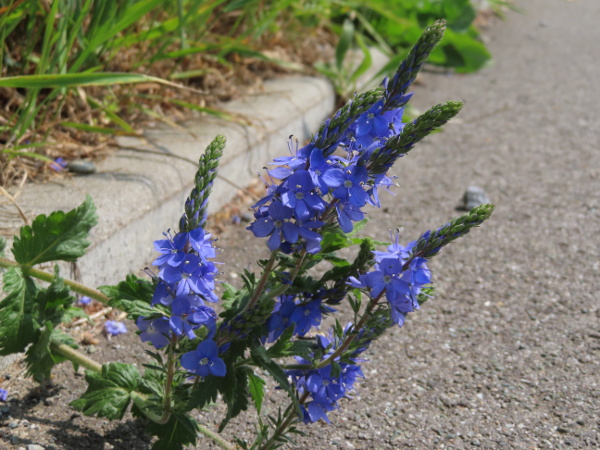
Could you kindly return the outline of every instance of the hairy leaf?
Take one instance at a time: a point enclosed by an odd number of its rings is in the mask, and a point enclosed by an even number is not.
[[[35,319],[34,311],[35,305],[35,298],[39,287],[18,268],[9,268],[4,275],[4,289],[8,294],[0,303],[0,356],[24,351],[28,344],[35,342],[39,333],[40,324]]]
[[[42,324],[49,320],[54,325],[60,324],[63,320],[65,314],[72,304],[74,299],[70,292],[69,288],[65,286],[64,281],[60,276],[58,264],[54,267],[54,278],[47,289],[39,290],[35,300],[34,309],[38,309],[38,323]]]
[[[152,446],[152,450],[182,450],[184,446],[196,444],[197,435],[199,430],[196,420],[187,414],[179,412],[173,412],[170,419],[166,424],[161,425],[151,422],[150,421],[147,428],[150,433],[159,437],[159,440]]]
[[[87,196],[83,204],[67,213],[60,211],[52,212],[49,216],[39,215],[33,222],[31,226],[25,226],[21,228],[20,235],[15,237],[12,251],[17,262],[31,266],[45,262],[58,260],[69,261],[75,261],[84,254],[86,249],[89,245],[88,237],[90,229],[97,223],[97,218],[91,197]]]
[[[78,348],[74,340],[68,335],[54,328],[52,324],[48,321],[44,329],[35,343],[28,348],[26,354],[27,373],[34,378],[35,381],[42,383],[50,379],[52,368],[57,364],[68,359],[51,351],[51,343],[56,342],[68,345],[74,348]]]
[[[257,366],[269,372],[269,373],[282,389],[286,390],[296,409],[299,416],[301,415],[301,409],[296,394],[295,390],[288,381],[287,376],[281,367],[276,362],[271,359],[267,353],[267,350],[263,347],[254,347],[251,352],[251,357]]]
[[[135,320],[140,316],[148,317],[158,311],[150,305],[154,291],[154,286],[152,282],[138,278],[132,274],[126,275],[126,280],[121,282],[115,286],[102,286],[98,289],[109,297],[108,305],[126,312]]]
[[[262,378],[258,376],[249,368],[247,373],[248,377],[249,392],[253,400],[258,414],[260,414],[265,391],[265,386],[266,382]]]
[[[219,425],[219,432],[222,431],[230,420],[238,415],[243,411],[247,410],[249,405],[248,396],[249,398],[248,379],[248,375],[246,370],[242,369],[236,369],[235,371],[231,370],[235,383],[230,384],[234,384],[233,397],[227,400],[227,412],[226,416]]]
[[[90,371],[86,372],[86,380],[88,383],[88,388],[82,397],[71,403],[74,408],[81,411],[88,416],[95,415],[99,417],[105,417],[112,420],[117,419],[122,419],[126,411],[130,401],[130,392],[136,390],[139,384],[141,377],[136,367],[130,364],[118,363],[109,363],[102,366],[102,373]]]

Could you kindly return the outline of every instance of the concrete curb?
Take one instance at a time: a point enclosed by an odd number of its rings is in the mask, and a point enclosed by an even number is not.
[[[256,176],[257,172],[275,157],[287,154],[286,141],[292,133],[302,142],[316,132],[321,122],[334,111],[335,92],[330,82],[321,78],[301,76],[289,76],[264,83],[264,89],[259,93],[221,105],[218,108],[248,119],[250,125],[207,118],[186,122],[179,130],[162,126],[144,132],[143,139],[123,138],[118,144],[131,150],[120,150],[99,163],[97,173],[41,184],[26,184],[18,198],[18,203],[29,218],[57,210],[69,211],[82,203],[87,193],[91,196],[97,208],[99,222],[92,232],[92,244],[85,256],[78,261],[82,283],[92,287],[120,282],[127,273],[138,270],[153,257],[152,242],[160,238],[167,229],[176,229],[184,202],[192,187],[196,166],[180,158],[196,161],[205,148],[217,134],[224,134],[228,141],[218,170],[224,179],[216,179],[209,204],[209,213],[220,210],[241,188],[247,186]],[[7,217],[4,213],[0,218],[0,229],[16,232],[23,223],[16,214]],[[374,51],[372,70],[362,78],[367,81],[382,67],[386,60],[384,55]],[[11,363],[14,358],[0,358],[0,369]],[[69,277],[68,269],[61,272]],[[144,149],[154,153],[143,153]],[[11,204],[3,209],[10,210]]]

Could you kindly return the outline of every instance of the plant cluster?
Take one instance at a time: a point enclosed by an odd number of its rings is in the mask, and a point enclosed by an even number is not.
[[[218,136],[201,156],[194,188],[185,203],[177,233],[166,232],[164,238],[155,242],[157,270],[149,281],[130,276],[116,286],[103,286],[97,291],[61,278],[57,267],[52,275],[33,266],[56,260],[73,261],[84,254],[89,230],[95,223],[94,207],[89,197],[78,209],[38,217],[31,226],[23,227],[12,248],[15,261],[0,259],[0,266],[5,267],[4,284],[8,294],[0,304],[0,355],[25,351],[29,373],[39,382],[49,377],[53,365],[67,359],[86,368],[87,391],[71,405],[86,414],[121,420],[131,404],[133,414],[147,419],[148,431],[158,437],[153,449],[176,449],[195,442],[199,432],[224,448],[233,447],[213,431],[198,423],[189,412],[209,406],[221,397],[228,409],[218,431],[253,404],[259,415],[254,442],[235,440],[244,449],[271,449],[291,441],[293,433],[300,433],[299,423],[329,422],[329,416],[364,376],[362,369],[367,348],[392,326],[402,326],[408,314],[419,308],[432,294],[429,260],[448,244],[488,219],[494,206],[484,204],[403,246],[397,232],[385,250],[377,250],[372,238],[358,238],[355,233],[365,225],[365,206],[380,206],[380,192],[395,185],[387,171],[419,141],[458,113],[463,105],[455,101],[435,106],[410,123],[401,122],[402,111],[412,95],[407,92],[425,61],[443,36],[444,22],[437,22],[426,30],[392,77],[379,87],[356,96],[322,125],[309,143],[302,147],[290,139],[290,155],[275,159],[266,175],[266,195],[253,206],[255,220],[248,228],[257,238],[265,238],[271,256],[259,262],[262,274],[243,272],[244,287],[237,289],[224,282],[220,314],[211,306],[220,299],[215,293],[218,271],[214,260],[217,255],[212,236],[206,232],[207,202],[226,140]],[[117,362],[101,365],[78,353],[74,341],[59,328],[73,317],[71,290],[123,311],[136,323],[141,340],[148,343],[153,363],[146,365],[143,375],[134,365]],[[290,400],[275,416],[261,417],[266,382],[260,373],[268,374]],[[334,315],[349,306],[354,320],[344,325],[338,319],[327,333],[315,332],[326,316]],[[354,260],[340,258],[338,251],[356,246]],[[51,283],[43,288],[32,279],[37,278]]]

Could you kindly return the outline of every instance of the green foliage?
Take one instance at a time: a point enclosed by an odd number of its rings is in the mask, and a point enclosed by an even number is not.
[[[243,367],[241,368],[232,368],[232,370],[228,370],[225,377],[228,390],[227,395],[224,399],[227,405],[227,411],[226,415],[220,423],[218,431],[221,432],[229,422],[233,418],[248,409],[249,403],[248,399],[250,394],[248,384],[248,368]]]
[[[386,2],[382,0],[376,0],[367,2],[360,2],[358,9],[362,11],[374,28],[387,42],[396,54],[402,54],[402,48],[406,48],[416,41],[424,27],[437,20],[446,19],[448,29],[439,46],[433,51],[429,62],[434,64],[453,68],[459,72],[472,72],[480,69],[491,61],[491,56],[485,46],[479,39],[478,33],[472,24],[476,16],[476,12],[469,0],[408,0],[401,2]]]
[[[82,256],[89,245],[88,236],[90,229],[97,224],[97,218],[91,197],[87,196],[83,204],[68,213],[61,211],[52,212],[49,216],[41,215],[35,218],[31,226],[25,226],[21,228],[20,235],[15,237],[12,251],[16,261],[22,264],[31,266],[45,262],[58,260],[73,261]]]
[[[157,424],[153,422],[148,423],[147,429],[151,434],[155,435],[160,439],[152,446],[152,450],[182,450],[184,446],[191,445],[196,443],[199,428],[196,420],[189,415],[181,412],[173,412],[167,424]]]
[[[312,341],[292,340],[294,328],[295,327],[291,326],[286,329],[275,343],[267,349],[267,354],[269,358],[279,358],[289,356],[293,356],[308,357],[311,353],[315,346]]]
[[[22,352],[31,343],[35,342],[38,332],[39,325],[35,319],[34,310],[36,308],[35,299],[37,288],[34,282],[23,274],[22,269],[12,268],[6,271],[4,275],[4,289],[8,294],[0,303],[0,355]]]
[[[67,360],[67,358],[52,351],[51,344],[65,344],[73,348],[78,348],[72,337],[53,327],[52,323],[49,321],[45,323],[45,327],[41,332],[36,342],[27,349],[25,361],[27,365],[27,372],[36,382],[43,383],[50,379],[52,368],[59,363]]]
[[[265,388],[266,382],[260,377],[256,375],[254,371],[249,368],[247,370],[248,382],[248,386],[249,392],[253,400],[257,413],[260,414],[265,393]]]
[[[126,312],[135,320],[140,316],[148,317],[156,315],[157,311],[156,307],[150,306],[154,291],[154,284],[147,280],[141,279],[130,273],[124,281],[115,286],[102,286],[98,289],[105,294],[109,299],[108,305]]]
[[[296,392],[290,384],[287,378],[287,376],[278,363],[271,359],[264,347],[254,347],[251,352],[251,357],[254,363],[260,368],[266,370],[277,383],[283,389],[287,392],[294,406],[299,417],[301,414],[300,405],[296,396]]]
[[[130,364],[118,363],[109,363],[102,366],[102,373],[90,371],[86,372],[86,380],[88,384],[88,388],[82,397],[72,402],[71,406],[89,416],[95,415],[113,420],[118,419],[122,419],[130,402],[130,393],[138,388],[141,377],[136,367]]]

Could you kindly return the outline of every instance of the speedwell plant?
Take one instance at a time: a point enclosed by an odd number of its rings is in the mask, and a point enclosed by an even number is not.
[[[408,314],[421,306],[432,294],[428,261],[446,245],[488,219],[494,206],[484,204],[404,245],[396,233],[387,249],[376,250],[373,239],[354,237],[365,224],[365,205],[380,206],[380,191],[392,188],[395,183],[388,171],[399,158],[407,154],[417,142],[457,114],[463,103],[455,101],[437,105],[412,122],[402,123],[403,110],[412,95],[407,90],[445,30],[443,21],[428,28],[394,75],[377,88],[356,96],[324,123],[308,144],[302,147],[290,139],[290,155],[275,159],[266,175],[266,195],[253,206],[255,220],[247,229],[265,241],[271,255],[258,263],[262,270],[259,275],[245,271],[241,290],[221,281],[224,292],[220,299],[215,290],[218,279],[214,239],[206,230],[208,199],[226,140],[219,135],[201,156],[193,190],[186,201],[177,232],[168,232],[153,244],[158,253],[151,279],[139,279],[131,274],[120,284],[92,289],[62,278],[57,265],[52,274],[35,267],[53,261],[75,261],[85,254],[89,230],[97,223],[91,198],[72,211],[38,216],[31,225],[22,228],[13,245],[14,262],[3,258],[5,297],[0,304],[0,356],[24,351],[29,374],[40,383],[50,377],[52,366],[66,360],[86,368],[87,391],[71,405],[85,414],[120,420],[130,407],[133,414],[146,420],[149,432],[157,437],[153,449],[176,449],[196,443],[199,435],[224,448],[271,449],[290,441],[292,433],[301,433],[300,423],[326,422],[363,377],[362,367],[368,347],[391,327],[402,326]],[[134,365],[117,362],[100,365],[79,352],[73,339],[60,328],[76,314],[73,293],[86,296],[126,313],[137,326],[140,337],[154,361],[141,374]],[[191,412],[223,399],[228,409],[218,429],[222,431],[230,420],[253,405],[258,413],[255,441],[227,442],[216,432],[199,423]],[[290,400],[275,416],[261,417],[267,373]],[[345,325],[336,320],[329,331],[316,331],[325,317],[349,307],[354,319]],[[351,262],[336,255],[339,250],[355,246],[355,257]],[[212,305],[220,301],[219,315]],[[33,279],[46,281],[43,287]]]

